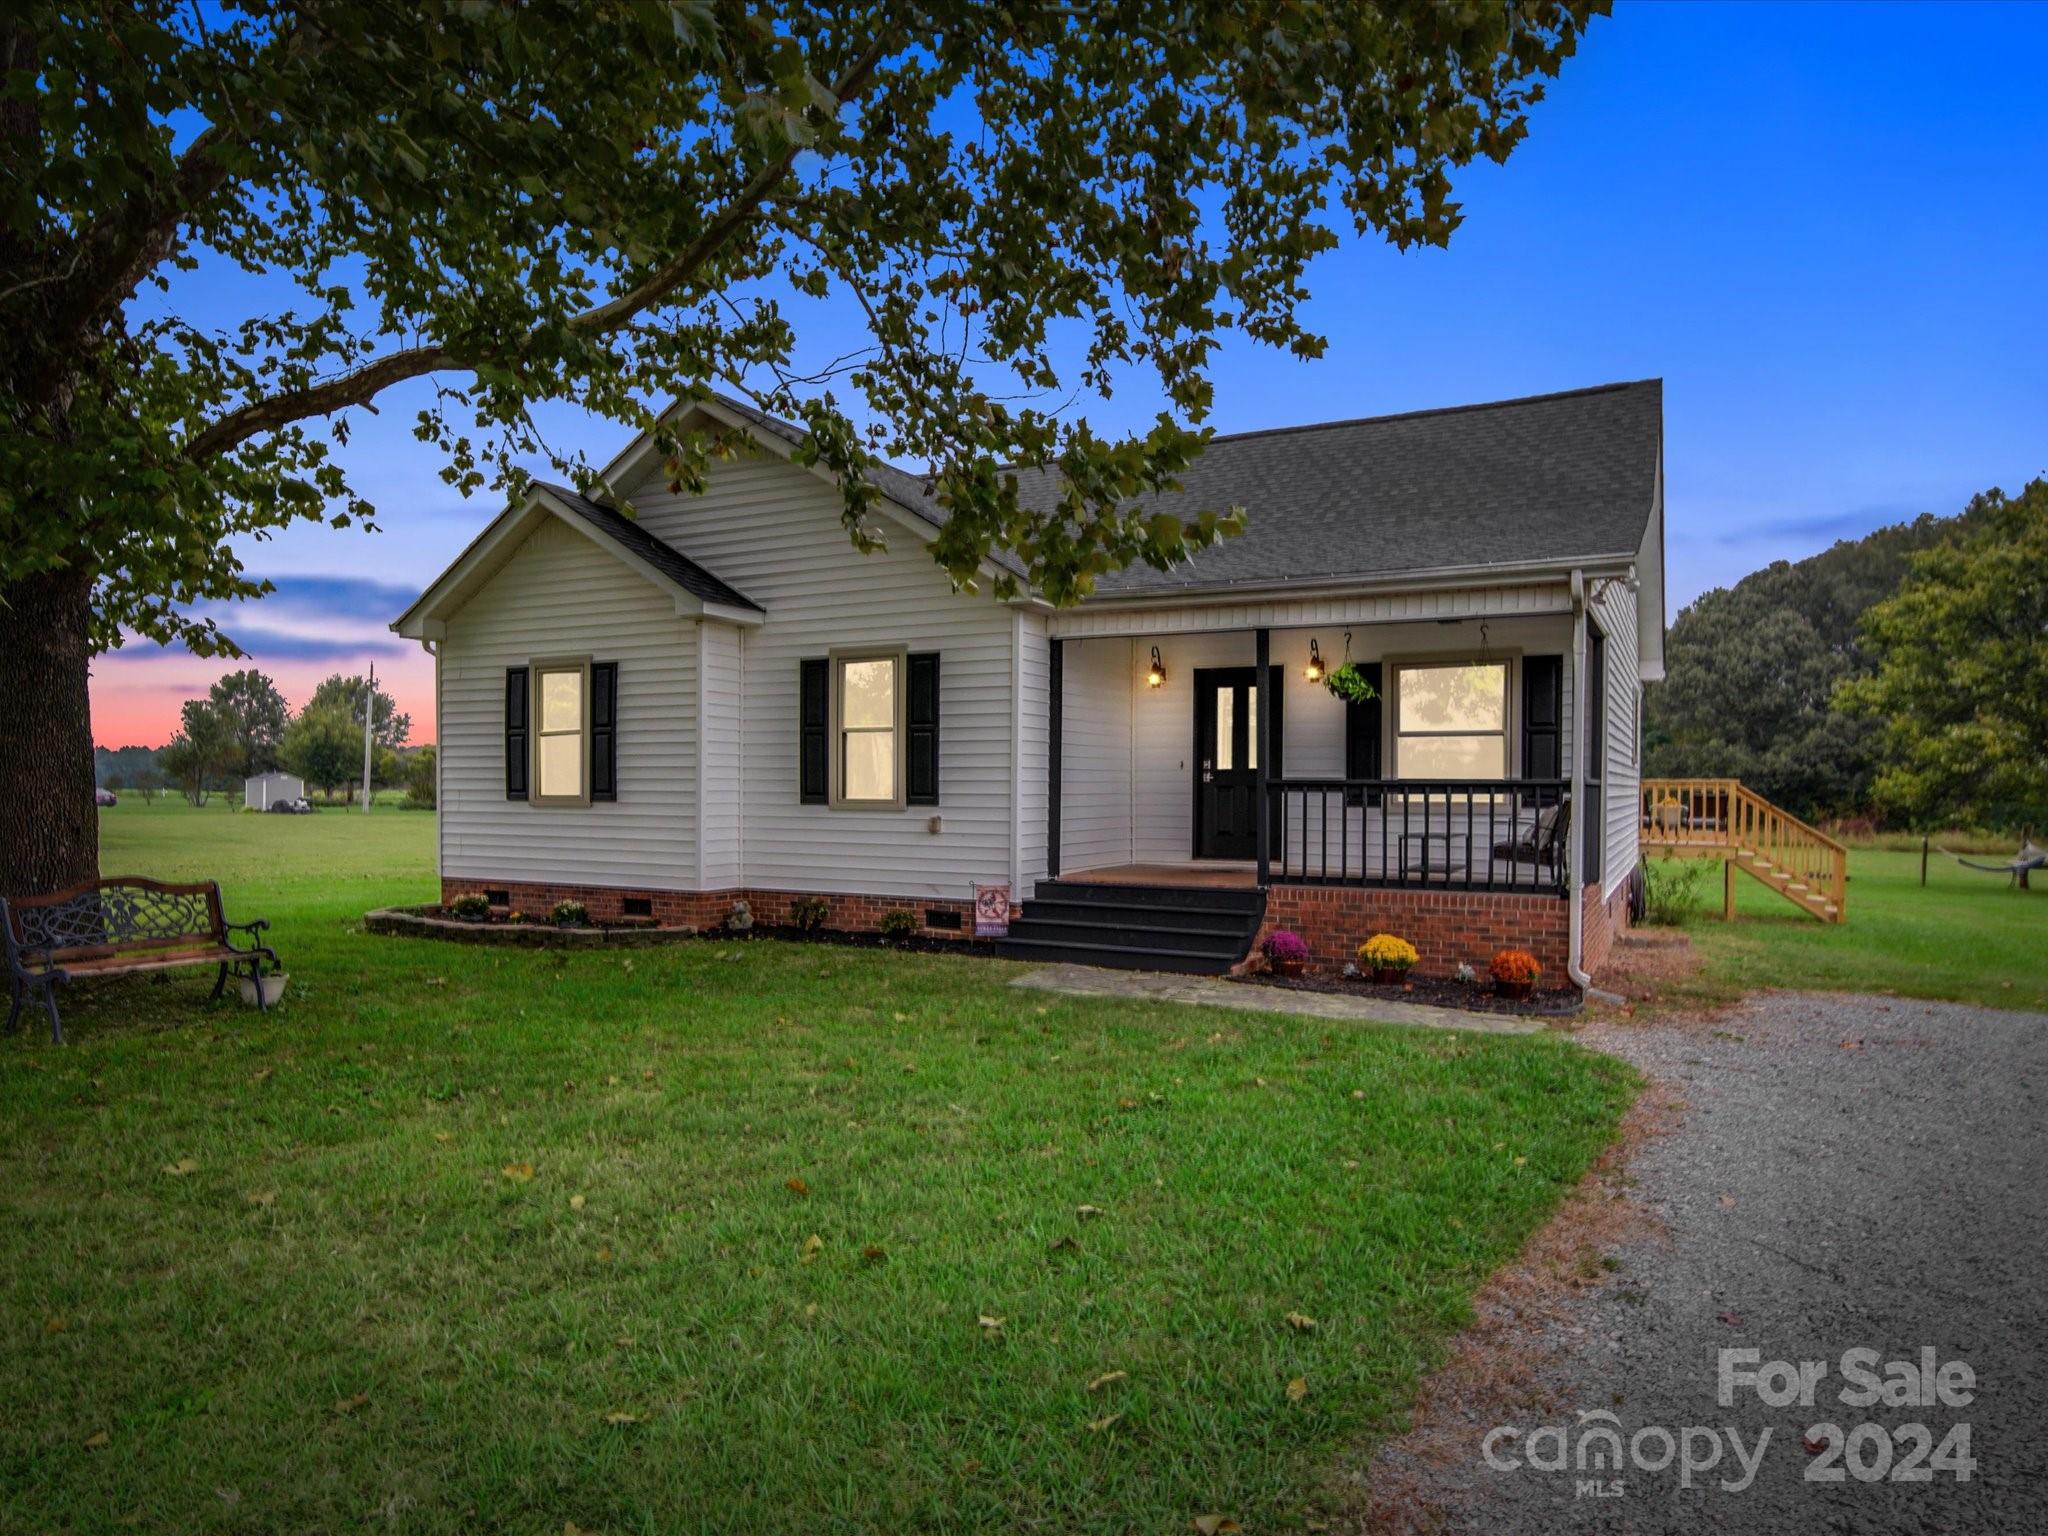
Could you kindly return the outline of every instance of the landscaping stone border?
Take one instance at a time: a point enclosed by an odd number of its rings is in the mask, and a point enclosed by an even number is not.
[[[384,908],[367,913],[364,919],[365,930],[371,934],[428,938],[462,943],[507,945],[515,947],[581,949],[649,947],[699,938],[699,930],[693,925],[668,926],[560,927],[543,922],[519,924],[468,921],[444,916],[438,906]]]

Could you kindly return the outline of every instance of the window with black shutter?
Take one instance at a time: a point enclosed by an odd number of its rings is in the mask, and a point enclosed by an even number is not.
[[[800,663],[800,804],[828,804],[830,797],[830,664],[827,658],[805,658]]]
[[[618,664],[614,662],[596,662],[591,665],[590,738],[590,798],[594,801],[617,801],[617,720]]]
[[[507,800],[527,800],[528,794],[529,730],[529,671],[524,666],[506,669],[504,705],[505,791]]]
[[[940,654],[936,653],[914,653],[907,657],[908,685],[906,716],[907,746],[906,777],[906,802],[915,805],[937,805],[939,801]]]

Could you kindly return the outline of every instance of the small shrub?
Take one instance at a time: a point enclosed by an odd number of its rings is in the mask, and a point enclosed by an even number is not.
[[[1490,964],[1490,973],[1495,981],[1511,984],[1535,983],[1542,975],[1542,967],[1533,955],[1522,949],[1504,949],[1495,953]]]
[[[749,932],[754,924],[754,918],[749,903],[743,899],[734,900],[729,908],[726,926],[730,932],[741,933]]]
[[[1309,957],[1308,947],[1300,935],[1288,930],[1276,930],[1264,939],[1261,946],[1262,952],[1269,961],[1281,963],[1305,963]]]
[[[1378,932],[1358,947],[1357,953],[1360,960],[1373,969],[1389,969],[1405,972],[1417,963],[1419,956],[1414,944],[1396,935]]]
[[[446,911],[456,918],[467,921],[482,921],[488,918],[491,906],[486,895],[481,892],[468,892],[457,896],[447,904]]]
[[[885,939],[894,944],[905,945],[918,931],[921,925],[916,913],[905,909],[891,909],[883,914],[878,923],[879,930]]]
[[[790,911],[793,924],[802,931],[814,932],[822,928],[829,914],[829,904],[824,897],[806,896],[796,899],[791,905]]]
[[[1712,867],[1711,860],[1667,857],[1645,864],[1644,910],[1646,924],[1661,926],[1680,926],[1702,905],[1706,877]]]
[[[559,927],[586,927],[591,923],[585,904],[572,900],[564,900],[555,904],[550,911],[550,921]]]

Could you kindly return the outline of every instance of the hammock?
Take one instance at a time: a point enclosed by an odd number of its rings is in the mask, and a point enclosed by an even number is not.
[[[2005,873],[2015,881],[2022,880],[2029,871],[2048,866],[2048,851],[2028,840],[2010,861],[1990,863],[1969,859],[1943,849],[1937,849],[1964,867],[1986,872]]]

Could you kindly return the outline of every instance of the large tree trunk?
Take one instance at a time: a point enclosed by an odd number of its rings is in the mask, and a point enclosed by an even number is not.
[[[15,896],[42,893],[93,878],[98,872],[98,815],[94,800],[94,759],[88,684],[91,643],[91,578],[71,571],[60,571],[0,586],[0,796],[0,894]]]

